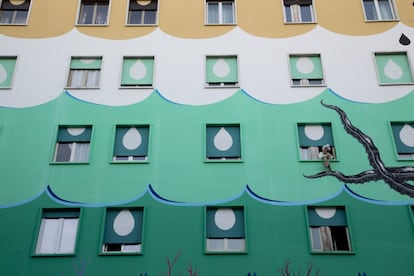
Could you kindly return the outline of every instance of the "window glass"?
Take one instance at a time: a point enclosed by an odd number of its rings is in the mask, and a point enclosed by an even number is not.
[[[70,69],[67,86],[69,88],[99,88],[100,73],[102,58],[100,57],[73,57],[71,60]]]
[[[0,11],[0,24],[26,24],[28,16],[28,12],[30,7],[30,0],[18,1],[7,0],[3,0],[1,4]]]
[[[380,84],[410,84],[414,83],[412,74],[408,60],[407,55],[404,51],[400,53],[376,53],[375,58]]]
[[[301,160],[318,160],[322,159],[323,155],[323,147],[328,145],[328,153],[332,155],[331,159],[336,159],[335,147],[331,128],[331,124],[298,124],[298,131],[300,152]]]
[[[363,0],[363,4],[366,20],[371,21],[391,20],[395,20],[396,18],[396,13],[395,13],[393,0]]]
[[[237,56],[208,56],[206,59],[206,80],[207,86],[213,87],[228,86],[238,86],[238,75]]]
[[[74,253],[79,219],[79,210],[54,210],[52,211],[44,211],[42,217],[37,243],[36,254],[69,254]]]
[[[137,25],[146,24],[151,25],[156,24],[157,20],[157,16],[158,2],[157,0],[146,1],[142,1],[130,0],[129,5],[129,7],[128,24],[132,24]]]
[[[234,24],[235,22],[235,14],[234,1],[212,1],[208,0],[206,1],[207,11],[207,18],[206,22],[209,24]]]
[[[91,133],[91,127],[60,127],[58,133],[54,159],[55,162],[87,162],[89,157],[89,149]]]
[[[79,24],[98,25],[107,24],[108,17],[109,1],[101,0],[92,1],[90,0],[82,0],[79,14],[78,23]]]
[[[285,22],[290,23],[304,23],[315,22],[315,19],[313,5],[313,1],[311,0],[302,0],[298,1],[290,0],[283,0],[285,17]]]

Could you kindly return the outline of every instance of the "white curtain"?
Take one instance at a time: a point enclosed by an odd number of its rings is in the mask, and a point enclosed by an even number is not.
[[[208,23],[219,23],[219,3],[208,3]]]
[[[234,23],[234,12],[233,3],[231,2],[227,3],[222,3],[222,11],[223,23],[226,24],[230,24]]]
[[[98,87],[99,85],[99,81],[100,71],[98,70],[88,70],[87,75],[86,87]]]
[[[392,9],[391,5],[390,0],[378,0],[378,3],[382,19],[385,20],[390,20],[394,18],[393,16]]]
[[[89,143],[77,143],[76,146],[73,159],[74,162],[85,162],[88,160],[89,148]]]
[[[85,70],[71,70],[69,84],[68,82],[68,87],[77,88],[83,87],[83,83],[84,75],[86,72]]]

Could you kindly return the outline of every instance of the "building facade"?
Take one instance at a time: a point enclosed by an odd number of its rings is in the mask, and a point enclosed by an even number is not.
[[[159,275],[258,276],[306,274],[311,275],[412,275],[414,270],[414,149],[414,66],[414,5],[405,0],[225,0],[58,0],[1,0],[0,5],[0,209],[0,238],[4,246],[0,254],[0,275]]]

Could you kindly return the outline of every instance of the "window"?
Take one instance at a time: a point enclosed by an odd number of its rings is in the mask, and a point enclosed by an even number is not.
[[[73,254],[75,251],[76,239],[78,230],[79,214],[79,209],[60,209],[56,210],[48,209],[47,210],[43,210],[41,223],[37,241],[36,254]]]
[[[237,56],[207,56],[206,61],[206,83],[207,87],[238,87],[238,75]]]
[[[130,0],[129,5],[128,17],[128,21],[127,21],[129,25],[153,25],[157,23],[157,18],[158,0],[137,1],[139,0]]]
[[[313,1],[311,0],[283,0],[284,7],[285,21],[287,23],[312,23],[316,21],[315,18],[313,5]]]
[[[414,159],[414,122],[392,122],[391,125],[395,145],[398,156],[401,159]]]
[[[325,85],[320,55],[289,55],[290,65],[291,85],[300,87],[317,86],[321,86]]]
[[[115,141],[113,161],[143,161],[147,160],[148,155],[149,125],[145,125],[143,126],[118,126],[116,129]]]
[[[81,0],[81,2],[78,20],[78,24],[91,25],[106,25],[108,21],[109,0]]]
[[[234,1],[206,0],[206,4],[207,16],[206,20],[207,24],[235,24],[235,8]]]
[[[121,87],[140,87],[147,88],[152,87],[153,83],[153,77],[154,57],[124,57],[123,62],[122,74],[121,83]]]
[[[308,207],[308,214],[311,242],[313,251],[327,252],[344,251],[351,251],[351,247],[349,233],[347,225],[347,220],[344,207]]]
[[[16,63],[16,57],[0,57],[0,89],[3,88],[11,88],[12,84],[14,70]]]
[[[367,21],[377,21],[396,20],[397,18],[396,12],[393,0],[363,0],[363,5],[364,9],[365,17]]]
[[[413,84],[414,82],[407,55],[405,52],[398,52],[394,53],[375,53],[375,59],[379,81],[381,85],[409,84]]]
[[[240,125],[207,125],[206,132],[206,156],[207,160],[241,160],[241,152],[240,129]]]
[[[208,207],[206,213],[206,252],[245,252],[246,250],[245,234],[244,211],[243,207]]]
[[[100,57],[72,57],[70,67],[70,71],[67,86],[69,88],[98,88],[99,86],[100,72],[101,68],[102,58]]]
[[[123,209],[117,208],[112,208],[106,210],[106,217],[103,241],[102,253],[138,253],[142,251],[142,232],[143,212],[143,208],[127,208]]]
[[[321,124],[298,124],[298,132],[299,140],[300,154],[301,160],[321,160],[320,154],[322,151],[322,146],[329,145],[330,150],[329,152],[333,157],[334,160],[336,157],[335,148],[332,134],[331,125],[327,123]]]
[[[79,127],[59,127],[56,146],[55,149],[54,162],[88,162],[90,141],[92,129],[91,127]]]
[[[15,25],[23,24],[21,25],[27,24],[27,20],[31,1],[29,0],[16,1],[14,0],[4,0],[1,2],[0,13],[0,24],[17,24]]]

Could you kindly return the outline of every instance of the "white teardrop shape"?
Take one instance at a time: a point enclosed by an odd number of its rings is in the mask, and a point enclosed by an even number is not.
[[[18,6],[24,3],[26,1],[24,0],[10,0],[10,3],[13,5]]]
[[[113,225],[113,229],[116,234],[120,236],[125,236],[129,234],[134,230],[135,226],[135,220],[131,212],[127,209],[122,209],[119,213],[114,220]]]
[[[221,127],[219,131],[217,133],[214,138],[214,144],[217,149],[221,151],[226,151],[231,148],[233,144],[233,140],[232,136],[228,133],[224,127]]]
[[[219,58],[215,64],[214,63],[213,70],[214,74],[219,77],[225,77],[230,73],[231,69],[229,65],[224,59],[220,58],[220,60]]]
[[[384,73],[389,79],[396,80],[400,79],[403,75],[403,71],[401,67],[395,62],[391,59],[389,59],[384,67]]]
[[[87,128],[67,128],[67,132],[71,135],[74,136],[78,136],[82,134],[86,129]]]
[[[147,73],[147,69],[145,65],[141,60],[138,60],[130,67],[129,72],[130,77],[137,80],[141,79],[145,77]]]
[[[321,217],[325,219],[329,219],[333,217],[334,216],[336,212],[336,208],[315,208],[316,213]]]
[[[410,147],[414,147],[414,130],[409,124],[405,124],[401,130],[399,134],[401,142]]]
[[[234,211],[230,208],[221,208],[216,211],[214,218],[215,223],[218,228],[222,230],[228,230],[232,228],[235,224],[236,223],[236,219]]]
[[[4,82],[7,78],[7,71],[1,63],[0,65],[0,84]]]
[[[136,0],[136,1],[139,5],[144,6],[148,5],[153,1],[151,0]]]
[[[304,128],[305,135],[311,140],[317,141],[321,139],[324,135],[324,130],[322,125],[306,125]]]
[[[298,71],[304,74],[308,74],[312,72],[314,69],[314,65],[312,60],[308,57],[301,57],[297,60],[296,65],[296,67]]]
[[[138,148],[141,145],[142,141],[142,137],[139,131],[134,127],[131,127],[124,135],[122,141],[123,146],[127,149],[129,150],[133,150]]]

